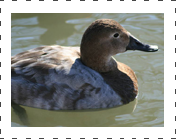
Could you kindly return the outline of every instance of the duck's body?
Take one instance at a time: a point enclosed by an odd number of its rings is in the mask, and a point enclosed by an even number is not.
[[[107,56],[103,57],[103,55],[106,55],[103,50],[100,55],[98,52],[102,50],[95,49],[95,51],[92,51],[92,48],[88,50],[84,51],[85,47],[83,47],[84,42],[82,42],[81,47],[81,53],[78,47],[63,47],[55,45],[56,46],[45,46],[37,48],[18,54],[11,59],[12,63],[12,101],[17,104],[29,106],[39,108],[55,110],[70,109],[83,109],[106,108],[122,105],[134,100],[137,94],[138,90],[137,79],[134,73],[131,68],[124,64],[116,61],[111,56]],[[126,51],[126,46],[129,45],[129,40],[124,43]],[[87,31],[88,36],[91,34]],[[91,57],[87,60],[88,55]],[[112,47],[108,45],[109,49]],[[112,53],[113,51],[107,53]]]
[[[119,71],[115,71],[118,76],[114,77],[113,72],[105,73],[99,73],[86,66],[81,62],[80,57],[79,47],[72,47],[50,46],[45,46],[21,53],[12,58],[12,99],[15,103],[28,106],[46,109],[58,110],[63,109],[79,109],[102,108],[106,108],[121,105],[123,104],[123,100],[120,94],[133,94],[134,88],[132,81],[125,73],[130,74],[128,75],[134,77],[133,81],[136,86],[136,92],[137,90],[137,80],[133,71],[129,67],[125,65],[121,66],[122,63],[119,63]],[[116,84],[118,89],[117,93],[113,90],[113,86],[107,84],[107,82]],[[135,95],[132,96],[134,97],[129,99],[134,99]]]

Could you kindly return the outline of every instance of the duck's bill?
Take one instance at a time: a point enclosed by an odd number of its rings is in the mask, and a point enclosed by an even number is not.
[[[145,44],[140,41],[136,38],[134,36],[130,35],[130,41],[127,47],[126,46],[126,50],[138,50],[148,52],[153,52],[158,51],[158,46],[154,45],[151,45]]]

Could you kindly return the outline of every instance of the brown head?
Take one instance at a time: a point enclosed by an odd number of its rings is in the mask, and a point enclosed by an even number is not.
[[[100,72],[107,72],[112,70],[117,67],[116,63],[112,58],[113,55],[124,52],[129,49],[132,50],[136,49],[136,45],[143,45],[139,48],[148,46],[142,43],[134,37],[127,31],[117,22],[115,20],[109,19],[99,19],[92,23],[87,29],[83,35],[81,43],[81,59],[84,64],[89,67]]]

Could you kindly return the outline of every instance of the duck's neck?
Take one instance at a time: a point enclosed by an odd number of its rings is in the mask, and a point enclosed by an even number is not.
[[[113,57],[109,56],[110,57],[106,56],[108,57],[102,56],[98,56],[99,55],[92,57],[93,56],[89,57],[91,56],[87,57],[81,57],[82,62],[87,66],[93,69],[94,70],[98,71],[99,72],[109,72],[114,70],[117,69],[117,63],[115,59]]]

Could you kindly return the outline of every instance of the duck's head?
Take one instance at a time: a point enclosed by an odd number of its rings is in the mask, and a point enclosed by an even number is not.
[[[107,63],[110,62],[111,56],[115,55],[115,54],[124,52],[128,50],[138,50],[148,52],[154,52],[158,50],[158,48],[159,47],[146,44],[143,43],[133,36],[126,30],[117,22],[115,20],[109,19],[101,19],[94,21],[87,29],[83,35],[81,43],[81,59],[85,65],[86,65],[96,70],[101,71],[102,65],[103,63],[105,67],[107,66],[111,66]],[[94,64],[98,64],[97,66]],[[104,71],[103,69],[102,72]]]

